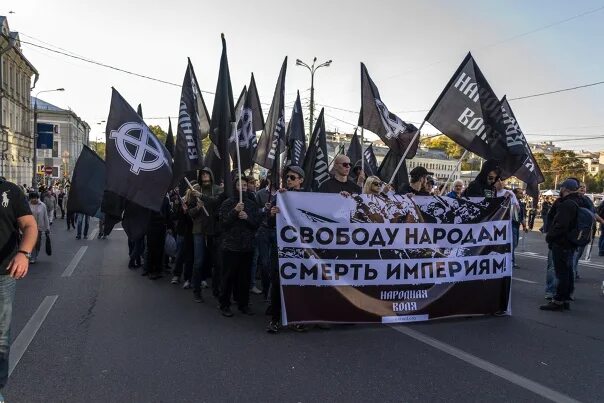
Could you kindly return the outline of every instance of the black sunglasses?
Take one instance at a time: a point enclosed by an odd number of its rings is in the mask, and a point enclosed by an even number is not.
[[[378,181],[376,181],[371,184],[374,186],[381,186],[385,183]]]
[[[350,164],[352,163],[346,162],[342,163],[338,163],[344,167],[348,168],[352,165]]]
[[[298,180],[298,176],[294,175],[287,175],[286,178],[293,181],[296,180]]]

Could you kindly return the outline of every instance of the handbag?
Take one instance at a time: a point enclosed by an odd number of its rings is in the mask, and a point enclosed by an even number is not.
[[[45,250],[47,255],[50,256],[52,255],[52,247],[51,243],[50,234],[49,232],[46,232],[45,243]]]
[[[173,235],[169,234],[166,234],[166,236],[164,246],[164,251],[167,256],[171,256],[175,258],[177,250],[177,245],[176,240]]]

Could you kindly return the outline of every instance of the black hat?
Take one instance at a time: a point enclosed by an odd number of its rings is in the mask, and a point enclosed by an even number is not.
[[[285,172],[286,174],[289,170],[290,171],[298,175],[302,178],[305,176],[304,171],[301,167],[295,165],[291,165],[286,168]]]
[[[420,166],[413,168],[410,172],[410,176],[412,181],[414,182],[418,180],[422,177],[430,175],[434,175],[434,173],[432,172],[427,171],[427,169],[422,166]]]

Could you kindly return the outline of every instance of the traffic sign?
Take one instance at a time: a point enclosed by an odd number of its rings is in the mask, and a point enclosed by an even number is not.
[[[49,166],[45,166],[44,171],[47,176],[48,176],[52,175],[53,171],[53,167]]]

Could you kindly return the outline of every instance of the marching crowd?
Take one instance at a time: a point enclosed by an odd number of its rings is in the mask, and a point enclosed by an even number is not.
[[[284,187],[279,189],[264,178],[259,184],[254,176],[233,177],[233,192],[230,198],[220,184],[216,184],[210,168],[203,168],[182,195],[176,189],[167,195],[161,212],[153,213],[145,239],[129,241],[129,269],[142,268],[142,275],[154,280],[162,277],[162,272],[169,270],[171,274],[171,283],[192,290],[195,302],[204,302],[203,289],[210,289],[219,303],[219,309],[224,317],[233,317],[232,299],[241,314],[252,315],[249,293],[261,295],[270,303],[268,310],[272,319],[267,327],[267,332],[276,333],[280,330],[280,291],[277,264],[276,216],[279,212],[275,196],[277,192],[292,191],[304,191],[304,172],[299,166],[287,166],[283,174]],[[584,248],[569,241],[567,236],[577,225],[577,210],[584,206],[595,212],[593,205],[584,194],[584,185],[572,177],[562,183],[561,196],[550,206],[545,202],[544,228],[549,249],[546,294],[549,302],[540,309],[553,310],[568,310],[573,297],[574,281],[578,276],[577,265]],[[395,190],[376,176],[366,177],[359,167],[353,167],[347,155],[337,155],[331,177],[320,185],[319,193],[339,193],[345,196],[357,194],[377,194],[394,191],[411,196],[438,194],[439,190],[431,172],[420,166],[410,171],[410,182]],[[518,244],[521,231],[528,231],[526,202],[523,189],[507,190],[501,180],[501,170],[496,162],[487,161],[478,175],[465,189],[462,181],[455,181],[446,197],[509,197],[512,204],[512,257]],[[534,221],[534,208],[532,216],[528,218],[532,229]],[[301,325],[293,330],[306,330]]]

